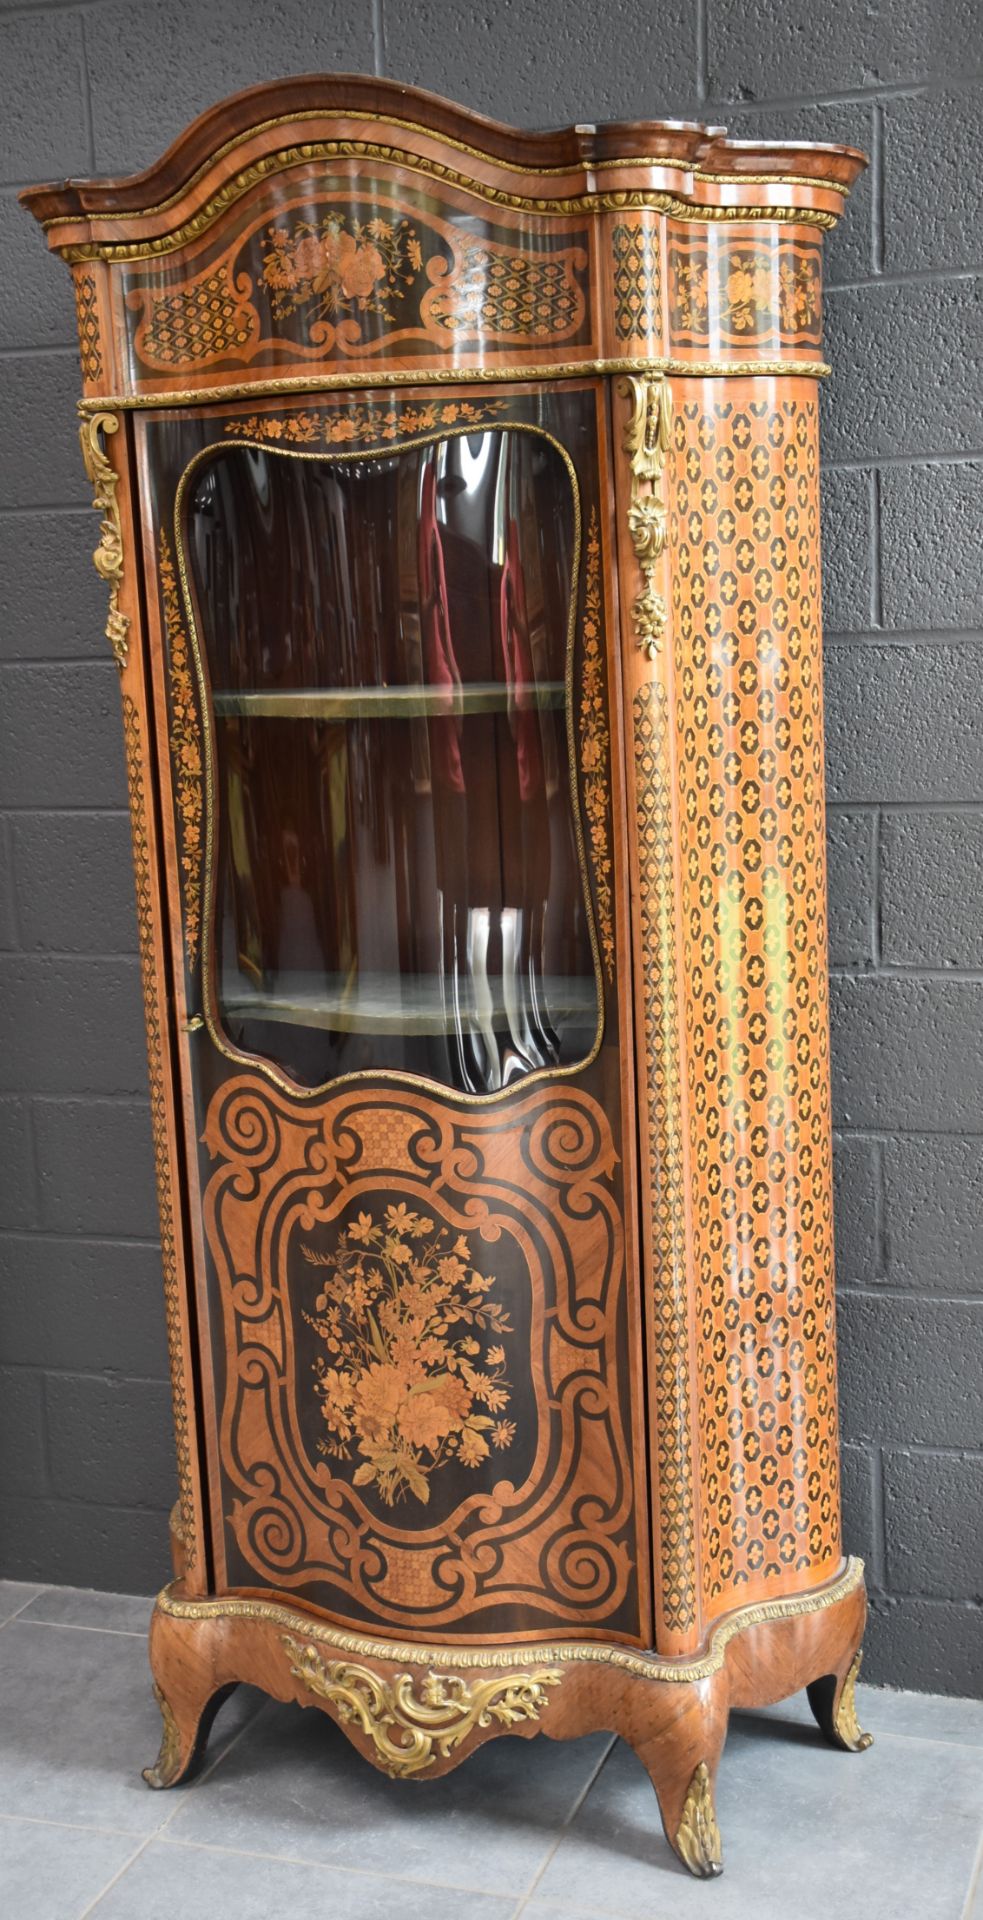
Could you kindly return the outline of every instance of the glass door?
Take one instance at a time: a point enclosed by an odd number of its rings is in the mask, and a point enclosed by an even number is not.
[[[593,1051],[600,1017],[594,945],[568,738],[570,653],[580,541],[577,483],[569,456],[547,431],[519,425],[458,430],[389,451],[312,453],[233,440],[198,456],[183,479],[183,543],[215,742],[212,895],[205,912],[215,1021],[233,1050],[273,1063],[288,1080],[310,1089],[355,1072],[407,1072],[473,1096],[493,1094],[534,1073],[574,1067]]]

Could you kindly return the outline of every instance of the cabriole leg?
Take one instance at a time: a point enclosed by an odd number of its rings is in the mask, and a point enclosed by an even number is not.
[[[726,1679],[723,1673],[692,1684],[636,1681],[619,1730],[645,1767],[654,1787],[667,1840],[683,1866],[697,1878],[713,1878],[722,1872],[722,1851],[714,1804],[715,1781],[726,1734],[728,1712]]]
[[[807,1686],[807,1693],[810,1706],[817,1723],[827,1740],[839,1749],[852,1752],[861,1752],[872,1744],[872,1735],[860,1729],[856,1712],[855,1689],[862,1658],[862,1650],[857,1648],[839,1672],[826,1675]]]
[[[153,1689],[163,1721],[160,1750],[155,1764],[143,1770],[143,1778],[152,1789],[167,1789],[189,1778],[202,1760],[212,1723],[221,1705],[234,1689],[235,1682],[217,1674],[208,1654],[207,1642],[200,1645],[191,1623],[174,1622],[155,1611],[150,1633],[150,1658],[154,1681]],[[191,1631],[181,1629],[191,1624]]]

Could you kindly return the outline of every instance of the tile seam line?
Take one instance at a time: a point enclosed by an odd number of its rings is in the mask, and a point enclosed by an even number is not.
[[[0,26],[12,20],[29,20],[42,13],[56,12],[64,14],[80,14],[93,11],[101,4],[101,0],[36,0],[30,5],[18,4],[18,0],[14,0],[14,4],[0,7]]]
[[[870,1300],[887,1299],[897,1304],[911,1303],[921,1306],[954,1306],[983,1307],[983,1291],[973,1294],[927,1292],[914,1288],[906,1288],[876,1283],[857,1285],[837,1278],[837,1294],[839,1298],[850,1297]],[[871,1441],[853,1441],[846,1435],[845,1443],[851,1445],[873,1445]],[[939,1452],[960,1452],[959,1448],[943,1449]],[[922,1444],[911,1442],[912,1447]]]
[[[939,1753],[953,1750],[974,1754],[981,1754],[980,1745],[969,1742],[947,1741],[899,1733],[882,1729],[875,1732],[874,1737],[877,1743],[893,1743],[912,1744],[934,1749]],[[963,1698],[967,1696],[952,1696],[956,1698]]]
[[[855,982],[875,979],[890,982],[937,985],[951,982],[956,984],[983,985],[983,970],[978,968],[936,967],[921,965],[909,966],[899,963],[878,961],[866,969],[853,966],[830,966],[830,978],[839,980]]]
[[[92,1902],[79,1912],[78,1920],[87,1920],[96,1913],[103,1900],[122,1880],[127,1872],[149,1845],[153,1835],[149,1835],[134,1850],[121,1867],[97,1894]]]
[[[520,1920],[560,1847],[566,1834],[573,1826],[586,1800],[612,1753],[617,1742],[616,1737],[612,1734],[603,1753],[575,1799],[544,1859],[540,1863],[524,1893],[520,1894],[513,1920]]]
[[[127,1637],[136,1639],[142,1642],[146,1640],[146,1631],[138,1629],[122,1629],[103,1626],[94,1626],[79,1622],[61,1621],[50,1621],[35,1617],[24,1618],[21,1614],[19,1624],[41,1630],[78,1632],[103,1634],[115,1637]]]
[[[975,1897],[978,1890],[983,1883],[983,1833],[982,1833],[973,1866],[971,1870],[965,1903],[961,1916],[961,1920],[973,1920],[973,1910],[976,1903]]]
[[[131,1829],[102,1823],[52,1819],[20,1813],[5,1813],[0,1810],[0,1822],[27,1824],[43,1827],[52,1827],[67,1831],[111,1834],[136,1840],[142,1837]]]
[[[25,1608],[31,1604],[31,1599],[29,1598],[24,1601],[13,1613],[5,1617],[0,1623],[0,1632],[4,1628],[12,1624],[15,1620],[19,1618]],[[35,1593],[31,1598],[36,1598],[39,1596]],[[29,1498],[32,1496],[24,1496]]]
[[[888,800],[863,797],[834,799],[827,802],[828,809],[858,813],[879,810],[895,817],[902,814],[910,814],[916,816],[933,817],[950,813],[973,815],[983,811],[983,800],[974,797],[970,798],[953,796],[937,800],[914,800],[908,799]]]
[[[97,153],[89,52],[87,41],[85,12],[81,9],[78,14],[81,49],[81,75],[83,107],[90,163],[94,170],[97,163]]]
[[[334,1861],[319,1860],[290,1853],[275,1853],[183,1838],[171,1830],[171,1824],[180,1809],[176,1809],[151,1838],[159,1840],[163,1845],[247,1860],[268,1860],[279,1864],[303,1867],[324,1875],[339,1874],[348,1876],[354,1881],[373,1878],[404,1889],[415,1888],[431,1892],[458,1892],[504,1902],[516,1898],[511,1891],[504,1892],[480,1884],[416,1879],[370,1867],[357,1867]],[[247,1725],[215,1762],[215,1768],[220,1766],[233,1745],[249,1730]]]
[[[983,264],[968,263],[955,266],[940,265],[872,273],[848,279],[826,279],[825,296],[828,300],[840,294],[881,289],[891,290],[908,286],[930,285],[961,280],[974,280],[983,276]]]

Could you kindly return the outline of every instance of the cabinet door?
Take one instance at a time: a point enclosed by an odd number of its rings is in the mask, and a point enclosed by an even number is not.
[[[142,415],[137,429],[166,834],[208,1445],[212,1541],[218,1587],[289,1592],[343,1622],[436,1639],[557,1633],[649,1640],[636,1262],[630,1020],[609,571],[604,390],[594,381],[544,391],[374,394]]]

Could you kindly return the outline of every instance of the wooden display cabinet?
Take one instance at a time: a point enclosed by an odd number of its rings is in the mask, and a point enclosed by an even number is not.
[[[150,1652],[165,1731],[151,1786],[187,1776],[214,1706],[237,1680],[327,1711],[371,1762],[396,1776],[432,1780],[497,1733],[621,1733],[650,1771],[670,1845],[695,1875],[720,1871],[712,1789],[731,1707],[773,1702],[806,1685],[820,1726],[841,1747],[862,1747],[853,1701],[865,1609],[862,1567],[841,1546],[833,1294],[818,502],[821,246],[864,159],[847,147],[746,145],[698,125],[650,122],[523,133],[378,79],[312,77],[251,90],[206,114],[148,172],[128,180],[39,187],[22,196],[73,273],[83,374],[82,447],[102,521],[95,563],[108,584],[129,779],[180,1491],[172,1525],[176,1577],[155,1605]]]

